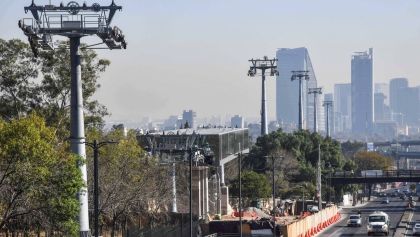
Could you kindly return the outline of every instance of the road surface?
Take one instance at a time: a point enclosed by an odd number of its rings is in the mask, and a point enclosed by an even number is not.
[[[405,210],[407,205],[407,201],[404,201],[397,197],[389,197],[390,204],[382,204],[382,201],[387,198],[381,197],[375,200],[370,202],[363,207],[351,208],[343,208],[340,212],[342,217],[340,221],[326,229],[326,230],[318,234],[317,237],[335,237],[342,236],[340,237],[359,236],[367,236],[367,223],[366,219],[368,215],[375,211],[383,211],[389,215],[390,219],[390,236],[393,236],[397,226]],[[357,210],[360,210],[362,214],[362,227],[347,227],[346,223],[348,219],[349,214],[357,213]],[[413,220],[420,220],[420,214],[418,209],[415,209],[414,213]],[[408,236],[410,236],[411,231],[407,231]]]

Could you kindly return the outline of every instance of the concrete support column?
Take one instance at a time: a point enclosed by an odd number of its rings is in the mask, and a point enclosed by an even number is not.
[[[193,167],[192,172],[192,212],[194,215],[201,216],[201,210],[200,206],[201,200],[201,192],[200,175],[200,171],[199,167]]]
[[[208,181],[209,183],[208,176],[208,167],[205,167],[204,172],[204,198],[205,196],[204,203],[204,213],[207,214],[209,213],[209,194],[208,190],[209,188]]]
[[[221,164],[220,167],[220,184],[222,187],[225,186],[225,177],[224,172],[225,174],[224,169],[224,164]]]
[[[206,216],[209,211],[208,185],[208,167],[193,167],[192,172],[192,177],[193,181],[192,186],[192,210],[193,214],[198,216],[200,218],[206,218]]]
[[[221,213],[222,215],[226,215],[228,214],[229,196],[229,190],[227,186],[223,186],[222,188],[221,186]]]

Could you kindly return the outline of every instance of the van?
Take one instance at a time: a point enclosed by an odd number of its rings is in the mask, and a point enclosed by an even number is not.
[[[367,223],[367,228],[368,236],[378,233],[381,234],[381,233],[387,235],[389,234],[389,228],[390,222],[388,214],[384,212],[380,211],[376,211],[368,216]]]

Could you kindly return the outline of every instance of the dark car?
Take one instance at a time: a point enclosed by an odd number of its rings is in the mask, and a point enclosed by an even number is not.
[[[382,202],[382,204],[389,204],[389,199],[387,198],[388,199],[384,199]]]

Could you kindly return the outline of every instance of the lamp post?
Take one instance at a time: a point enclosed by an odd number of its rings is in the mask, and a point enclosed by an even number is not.
[[[265,74],[266,70],[270,70],[270,76],[278,76],[278,73],[276,64],[277,60],[276,58],[270,59],[269,60],[267,56],[264,56],[263,59],[252,59],[248,61],[252,64],[248,72],[248,76],[253,77],[257,74],[257,70],[261,70],[262,82],[262,86],[261,109],[261,135],[265,135],[268,134],[267,116],[266,111],[266,87]]]
[[[192,170],[193,160],[192,162],[193,155],[192,153],[193,151],[191,147],[189,150],[189,202],[190,226],[190,237],[194,236],[193,235],[193,219],[192,214],[193,216],[192,209]]]
[[[303,108],[302,103],[303,91],[303,87],[302,80],[309,80],[309,74],[308,76],[309,71],[301,70],[299,71],[292,71],[291,81],[298,80],[299,82],[299,99],[298,103],[299,109],[299,118],[298,125],[299,130],[302,130],[303,128]]]
[[[94,140],[93,143],[85,142],[84,143],[88,146],[92,148],[94,153],[94,183],[94,236],[97,237],[99,236],[99,164],[98,160],[99,152],[99,148],[109,144],[114,144],[118,142],[109,141],[101,142],[98,143],[97,140]]]
[[[317,171],[317,186],[318,204],[318,209],[321,210],[322,208],[322,191],[321,172],[321,155],[320,142],[318,142],[318,154]]]
[[[275,166],[274,168],[275,161],[274,156],[270,157],[272,158],[272,187],[273,203],[273,216],[275,216]]]
[[[238,160],[239,172],[238,176],[239,180],[239,203],[238,207],[239,211],[239,215],[240,231],[240,237],[242,237],[243,236],[242,231],[242,186],[241,188],[242,184],[241,178],[242,168],[241,160],[242,158],[242,154],[241,151],[238,155]]]

